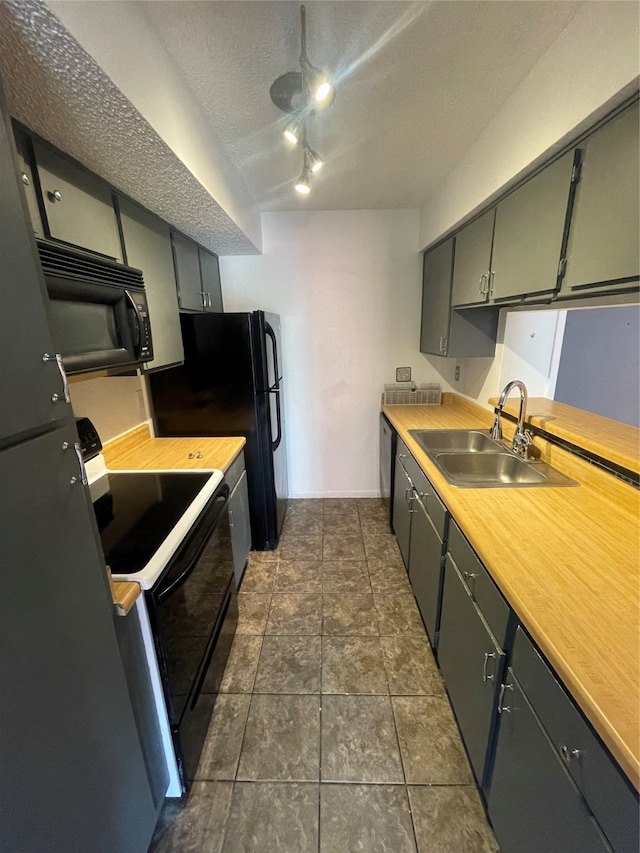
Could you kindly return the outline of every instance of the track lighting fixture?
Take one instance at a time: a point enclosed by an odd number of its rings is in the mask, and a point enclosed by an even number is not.
[[[329,74],[311,64],[306,53],[306,8],[301,5],[301,53],[299,58],[300,72],[288,72],[275,80],[270,89],[271,98],[278,108],[294,116],[284,127],[283,133],[288,142],[295,145],[302,144],[303,156],[303,170],[294,188],[300,193],[306,195],[311,191],[310,176],[318,172],[324,164],[323,158],[308,146],[306,135],[307,119],[314,116],[332,103],[335,98],[335,88]]]

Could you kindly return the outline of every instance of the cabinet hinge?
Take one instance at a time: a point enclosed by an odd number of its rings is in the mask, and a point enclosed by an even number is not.
[[[566,272],[567,262],[567,257],[562,257],[559,263],[558,272],[558,277],[559,279],[563,278]]]

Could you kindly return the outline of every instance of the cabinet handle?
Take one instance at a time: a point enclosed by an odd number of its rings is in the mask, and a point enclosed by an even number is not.
[[[70,403],[70,398],[66,373],[63,366],[62,357],[60,353],[52,355],[45,353],[42,357],[43,363],[55,362],[58,368],[61,378],[63,387],[63,391],[62,395],[55,393],[51,396],[52,403],[61,402]]]
[[[206,298],[206,293],[203,291],[200,292],[202,303],[202,307],[205,308],[207,307]]]
[[[57,190],[52,191],[48,191],[47,195],[49,199],[52,203],[58,202],[62,200],[61,193]]]
[[[447,342],[447,336],[443,336],[441,340],[442,340],[441,350],[443,354],[446,354]]]
[[[406,459],[407,457],[407,455],[405,454],[398,454],[399,458],[402,459]]]
[[[29,184],[30,186],[30,181],[28,176],[26,172],[22,172],[21,175],[21,179],[24,185],[28,186]]]
[[[508,683],[503,683],[501,686],[499,696],[497,709],[499,714],[506,713],[511,713],[511,705],[503,705],[505,690],[509,689],[509,690],[513,691],[513,685]]]
[[[412,488],[407,488],[405,491],[405,500],[407,503],[411,503],[413,499],[414,493],[414,489]]]
[[[233,512],[232,510],[228,510],[229,527],[232,529],[234,525],[233,520]]]
[[[82,455],[81,445],[77,442],[74,442],[71,446],[66,440],[62,445],[62,449],[65,451],[72,447],[77,457],[80,471],[80,477],[72,476],[70,479],[70,484],[73,485],[81,481],[82,485],[88,485],[88,481],[85,467]]]
[[[495,271],[491,270],[489,274],[488,279],[488,291],[489,295],[492,295],[494,290]]]
[[[563,744],[560,748],[560,752],[563,759],[565,763],[569,764],[572,758],[579,759],[582,754],[581,750],[577,749],[570,750],[567,746]]]
[[[489,675],[487,671],[489,658],[495,661],[496,655],[495,653],[486,653],[485,651],[484,655],[483,674],[482,678],[483,682],[491,681],[495,681],[495,671],[493,674]]]
[[[465,572],[464,571],[463,576],[468,583],[469,588],[473,598],[475,599],[475,580],[477,576],[475,573]]]

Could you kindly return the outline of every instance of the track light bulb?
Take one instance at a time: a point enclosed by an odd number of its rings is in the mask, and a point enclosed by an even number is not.
[[[283,133],[287,141],[295,145],[299,143],[302,137],[302,122],[298,119],[294,119],[288,123],[284,129]]]
[[[323,159],[314,151],[307,146],[306,146],[304,150],[306,162],[312,173],[316,173],[323,167],[324,163]]]
[[[311,192],[311,187],[309,179],[309,172],[307,166],[305,165],[295,185],[296,191],[302,195],[307,195]]]

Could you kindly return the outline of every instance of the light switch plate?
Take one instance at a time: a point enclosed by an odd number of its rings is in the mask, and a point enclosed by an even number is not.
[[[397,367],[396,370],[396,382],[406,382],[411,381],[411,367]]]

